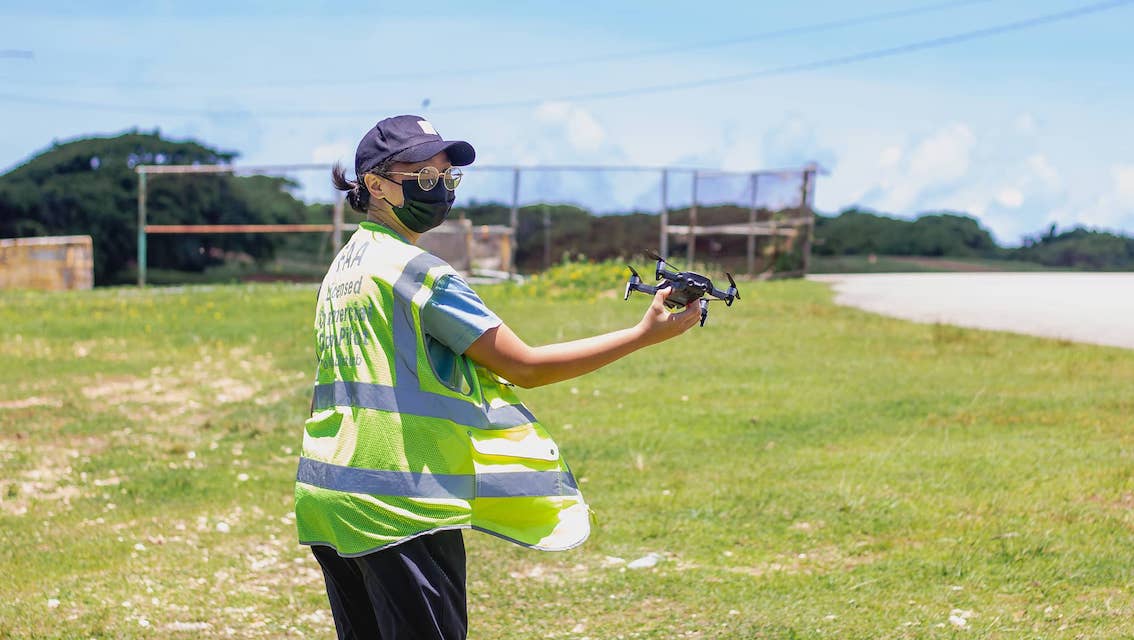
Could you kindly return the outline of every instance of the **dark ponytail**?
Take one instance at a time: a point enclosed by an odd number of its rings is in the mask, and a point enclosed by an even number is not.
[[[359,176],[357,182],[346,179],[344,169],[340,163],[335,163],[332,169],[332,184],[338,190],[347,192],[346,198],[352,209],[360,213],[366,213],[369,204],[370,194],[363,180]]]

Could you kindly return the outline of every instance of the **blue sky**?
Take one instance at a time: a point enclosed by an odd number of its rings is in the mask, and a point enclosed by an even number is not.
[[[32,53],[0,56],[0,108],[5,126],[0,141],[0,168],[10,168],[57,140],[140,128],[240,152],[242,163],[351,162],[358,137],[380,117],[406,112],[424,114],[445,137],[467,139],[477,147],[479,164],[675,165],[750,171],[817,160],[830,170],[816,187],[816,205],[828,213],[856,204],[900,216],[947,209],[974,214],[1006,244],[1056,223],[1134,232],[1134,38],[1134,2],[1068,20],[890,57],[685,89],[606,98],[584,97],[606,92],[695,82],[765,71],[963,33],[1096,4],[1063,0],[812,2],[474,2],[395,3],[241,2],[109,2],[3,3],[0,7],[0,51]],[[618,200],[641,180],[568,183],[594,199]],[[763,38],[759,34],[904,11],[909,14]],[[487,178],[462,195],[508,198],[498,182]]]

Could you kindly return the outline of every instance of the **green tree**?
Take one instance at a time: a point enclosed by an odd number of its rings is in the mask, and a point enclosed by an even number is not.
[[[117,275],[134,261],[137,250],[137,175],[134,169],[138,164],[230,164],[238,154],[214,149],[194,141],[176,141],[161,137],[159,133],[132,132],[113,137],[92,137],[56,144],[0,178],[0,237],[20,237],[38,235],[90,234],[94,240],[96,284],[114,282]],[[164,175],[150,178],[148,189],[148,222],[158,224],[259,223],[297,221],[304,219],[307,207],[289,193],[296,185],[282,178],[217,175]],[[270,257],[279,240],[269,236],[248,234],[216,236],[151,236],[149,256],[151,266],[198,270],[221,259],[228,252],[239,252],[260,260]]]
[[[1053,224],[1046,234],[1026,239],[1023,246],[1010,252],[1011,257],[1052,266],[1098,270],[1122,270],[1134,268],[1134,238],[1106,232],[1091,230],[1081,227],[1057,234]]]
[[[842,211],[837,217],[818,217],[816,227],[816,253],[823,255],[852,255],[875,254],[913,256],[937,256],[966,257],[990,255],[998,249],[991,235],[974,217],[953,213],[940,213],[924,214],[911,222],[853,208]]]

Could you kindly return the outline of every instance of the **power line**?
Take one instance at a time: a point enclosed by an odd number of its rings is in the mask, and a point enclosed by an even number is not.
[[[351,86],[355,87],[395,80],[418,80],[449,77],[472,77],[521,71],[540,70],[562,67],[636,60],[701,50],[706,50],[821,32],[895,19],[910,17],[975,4],[987,4],[996,0],[952,0],[926,5],[772,30],[745,36],[648,49],[542,61],[527,61],[513,64],[484,67],[426,70],[397,73],[388,73],[361,79],[316,81],[303,82],[303,87]],[[295,87],[294,83],[269,82],[255,83],[242,82],[239,87],[249,89],[286,88]],[[194,86],[183,83],[147,83],[140,89],[166,90],[174,88],[190,88]],[[122,83],[98,83],[83,85],[87,87],[119,87]],[[51,83],[31,83],[35,86],[59,86]],[[69,82],[68,87],[74,89],[75,85]]]
[[[549,68],[611,62],[617,62],[745,44],[819,32],[912,16],[974,4],[986,4],[994,0],[956,0],[905,9],[859,16],[850,18],[774,30],[734,38],[618,53],[612,53],[540,62],[529,62],[510,65],[437,71],[421,73],[385,74],[362,81],[363,83],[387,80],[398,80],[453,76],[465,76],[529,70],[544,70]]]
[[[759,78],[785,75],[846,65],[942,47],[1077,18],[1130,5],[1134,0],[1111,0],[1068,10],[896,46],[749,72],[681,82],[536,99],[524,99],[486,103],[433,107],[431,111],[448,112],[488,110],[537,106],[550,101],[594,101],[678,91],[737,83]],[[243,117],[272,118],[302,118],[371,117],[374,113],[397,110],[373,108],[362,110],[326,111],[313,110],[251,111],[246,109],[225,111],[201,110],[172,107],[149,107],[32,97],[0,93],[0,101],[16,102],[51,107],[64,107],[103,111],[226,118]]]
[[[845,65],[941,47],[1076,18],[1117,8],[1130,4],[1133,0],[1112,0],[1065,11],[926,40],[803,63],[788,65],[762,70],[683,82],[564,96],[553,101],[580,101],[610,99],[685,90],[737,83],[758,78],[784,75]],[[512,101],[433,108],[437,111],[462,111],[539,105],[549,100]]]

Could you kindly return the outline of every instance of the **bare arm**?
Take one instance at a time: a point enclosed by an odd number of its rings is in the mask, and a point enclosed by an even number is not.
[[[536,347],[529,346],[504,324],[484,333],[464,353],[477,362],[521,387],[535,387],[576,377],[591,372],[639,349],[680,335],[699,321],[700,313],[698,305],[692,304],[680,313],[669,313],[662,304],[672,290],[664,289],[656,294],[649,308],[640,322],[633,327],[578,340]]]

